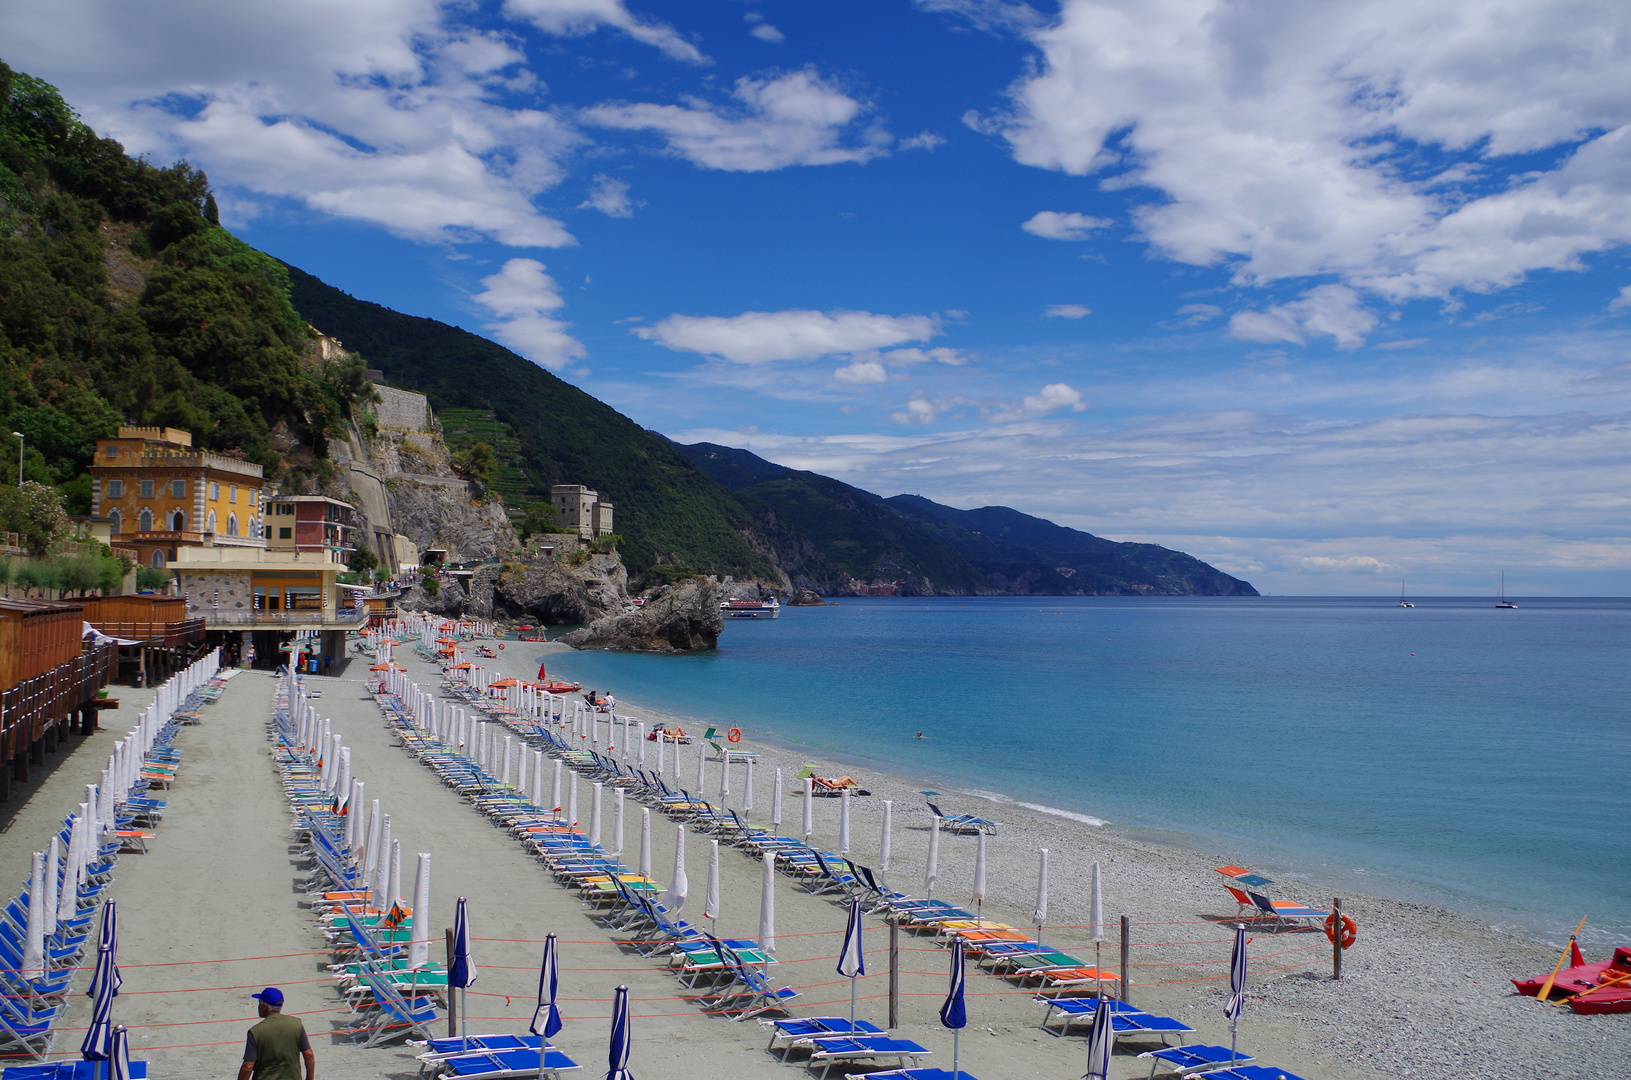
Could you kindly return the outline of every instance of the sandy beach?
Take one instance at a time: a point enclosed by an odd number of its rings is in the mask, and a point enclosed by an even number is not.
[[[150,854],[122,857],[112,895],[120,902],[123,987],[114,1018],[132,1026],[132,1050],[166,1080],[219,1076],[236,1067],[256,988],[279,985],[314,1037],[320,1077],[413,1076],[413,1048],[363,1049],[351,1043],[349,1014],[329,979],[318,918],[304,905],[305,870],[268,746],[274,679],[245,672],[178,742],[187,756]],[[1619,1070],[1631,1033],[1628,1017],[1580,1017],[1512,995],[1507,977],[1548,969],[1557,954],[1446,911],[1359,896],[1344,896],[1361,929],[1339,982],[1330,981],[1330,948],[1320,933],[1253,934],[1251,988],[1239,1035],[1241,1049],[1312,1080],[1422,1075],[1509,1077],[1612,1075]],[[508,833],[495,828],[400,746],[364,686],[365,665],[355,661],[341,678],[312,680],[318,707],[351,749],[354,773],[391,816],[410,879],[412,851],[432,853],[432,926],[451,925],[455,898],[468,897],[480,976],[471,993],[472,1030],[521,1032],[531,1014],[543,936],[560,935],[563,1031],[553,1042],[592,1074],[603,1073],[612,988],[628,984],[635,1014],[632,1070],[650,1079],[796,1075],[766,1052],[763,1028],[705,1015],[659,959],[628,954]],[[986,915],[1024,927],[1034,906],[1037,850],[1050,849],[1049,943],[1091,961],[1087,885],[1093,861],[1102,867],[1106,916],[1105,967],[1118,964],[1118,917],[1134,919],[1132,1001],[1196,1027],[1192,1041],[1228,1044],[1222,1006],[1233,908],[1210,869],[1226,858],[1156,845],[1101,827],[947,790],[946,810],[975,812],[1002,822],[990,843]],[[971,976],[960,1065],[974,1078],[1075,1077],[1084,1069],[1084,1039],[1043,1033],[1032,994],[999,979]],[[845,911],[779,878],[776,982],[798,988],[795,1013],[845,1014],[849,987],[833,970]],[[857,777],[874,795],[852,800],[852,856],[875,865],[884,798],[895,804],[891,884],[920,895],[929,816],[915,784],[872,772]],[[945,989],[947,954],[928,939],[902,934],[900,1035],[934,1052],[924,1063],[949,1068],[953,1040],[935,1016]],[[808,761],[826,776],[854,768],[752,742],[751,734],[737,747],[759,753],[753,821],[767,823],[774,768],[788,779],[783,832],[797,832],[801,811],[791,778]],[[721,936],[757,936],[760,863],[725,846],[722,861]],[[8,835],[4,858],[20,875],[45,820],[72,810],[66,787],[37,793]],[[858,1016],[886,1020],[887,929],[869,918]],[[944,836],[936,897],[968,900],[974,841]],[[690,921],[700,921],[708,839],[692,834],[687,849]],[[679,829],[654,813],[653,873],[666,881]],[[58,1039],[57,1053],[74,1055],[84,1022],[86,970]],[[815,841],[837,846],[838,801],[816,800]],[[1150,1064],[1129,1054],[1157,1044],[1128,1042],[1118,1047],[1113,1077],[1147,1076]],[[404,648],[398,653],[422,689],[434,690],[439,675]],[[639,807],[628,805],[627,861],[638,841]],[[648,703],[620,700],[618,712],[661,720]],[[680,776],[695,781],[696,744],[682,750]],[[556,646],[516,651],[514,673]],[[94,744],[52,774],[95,773],[78,761]],[[730,804],[737,808],[744,769],[736,767]],[[570,658],[551,656],[551,667],[570,675]],[[582,783],[579,816],[586,819],[590,787]],[[709,764],[711,798],[717,796],[718,764]],[[609,797],[604,840],[612,844]]]

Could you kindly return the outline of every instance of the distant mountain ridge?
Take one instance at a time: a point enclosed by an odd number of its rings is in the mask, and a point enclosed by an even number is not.
[[[1157,545],[1115,542],[1001,506],[962,511],[912,494],[884,498],[826,476],[781,466],[741,449],[700,443],[676,446],[702,470],[736,495],[775,547],[778,560],[793,583],[831,596],[883,590],[909,595],[1258,595],[1253,586],[1189,555]]]

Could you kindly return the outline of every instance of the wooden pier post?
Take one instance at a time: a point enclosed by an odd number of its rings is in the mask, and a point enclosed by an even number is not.
[[[1130,957],[1130,916],[1123,915],[1120,919],[1121,938],[1120,943],[1120,1001],[1130,1004],[1129,991]]]
[[[1342,945],[1343,929],[1341,905],[1341,898],[1334,898],[1332,906],[1333,931],[1332,938],[1332,949],[1333,980],[1340,980],[1342,976]]]

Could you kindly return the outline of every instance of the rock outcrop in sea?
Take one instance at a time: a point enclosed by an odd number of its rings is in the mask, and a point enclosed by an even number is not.
[[[664,653],[673,653],[715,647],[724,627],[717,582],[711,578],[692,578],[650,591],[640,609],[598,619],[587,627],[568,633],[558,640],[575,648]]]
[[[809,589],[801,588],[796,590],[787,602],[787,606],[825,606],[826,602],[819,594]]]

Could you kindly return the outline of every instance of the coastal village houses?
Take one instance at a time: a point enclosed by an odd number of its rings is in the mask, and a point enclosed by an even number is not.
[[[368,620],[364,607],[343,594],[336,578],[345,570],[356,518],[349,505],[320,496],[277,496],[267,492],[261,466],[192,447],[191,433],[169,428],[123,427],[113,439],[99,440],[92,472],[92,518],[108,518],[113,544],[136,551],[144,565],[173,570],[190,619],[203,619],[211,645],[235,639],[247,650],[252,646],[259,666],[272,666],[295,637],[306,639],[307,654],[343,658],[345,631],[358,629]]]

